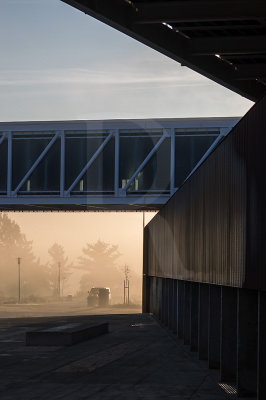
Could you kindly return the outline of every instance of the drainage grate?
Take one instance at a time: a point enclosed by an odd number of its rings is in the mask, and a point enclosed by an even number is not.
[[[237,391],[236,386],[231,385],[224,383],[219,383],[219,386],[228,394],[236,395],[237,393]]]

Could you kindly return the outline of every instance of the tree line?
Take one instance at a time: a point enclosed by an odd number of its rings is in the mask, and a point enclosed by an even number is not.
[[[18,269],[17,258],[21,257],[21,279],[22,299],[40,300],[42,298],[52,297],[54,298],[68,294],[69,286],[71,286],[71,278],[78,270],[82,272],[77,295],[81,296],[85,296],[91,287],[100,286],[110,287],[113,293],[120,292],[122,287],[123,277],[123,270],[118,266],[117,262],[121,254],[118,250],[118,246],[104,242],[99,239],[94,243],[87,243],[82,250],[82,255],[78,257],[77,262],[75,265],[69,261],[64,248],[61,244],[55,243],[48,249],[49,258],[49,262],[45,263],[41,263],[40,259],[33,253],[32,241],[27,240],[26,236],[21,230],[20,226],[5,213],[0,213],[0,300],[6,298],[16,298],[18,290]],[[139,285],[138,278],[134,272],[132,277],[136,284]]]

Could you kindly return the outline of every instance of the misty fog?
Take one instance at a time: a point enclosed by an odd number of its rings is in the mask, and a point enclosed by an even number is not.
[[[143,213],[62,213],[50,212],[44,213],[10,212],[0,214],[0,316],[5,307],[18,303],[30,306],[38,304],[43,306],[57,303],[64,303],[64,310],[68,308],[77,313],[79,307],[87,307],[87,300],[88,292],[93,287],[105,287],[110,288],[110,306],[118,306],[123,304],[125,271],[125,266],[129,274],[130,290],[130,305],[141,306],[142,278],[142,245]],[[155,213],[145,213],[145,224],[153,217]]]

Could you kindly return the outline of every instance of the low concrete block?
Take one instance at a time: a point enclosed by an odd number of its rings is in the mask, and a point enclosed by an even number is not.
[[[72,323],[50,328],[46,328],[35,331],[26,332],[26,346],[67,346],[96,337],[103,334],[108,333],[108,323],[104,323],[96,325],[91,325],[79,323]]]

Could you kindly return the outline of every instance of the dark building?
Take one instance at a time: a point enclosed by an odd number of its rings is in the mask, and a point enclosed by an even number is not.
[[[219,369],[221,382],[236,381],[238,396],[257,395],[258,399],[266,399],[266,297],[265,248],[266,226],[265,210],[266,198],[265,184],[266,170],[264,161],[266,122],[266,97],[256,103],[253,107],[188,180],[184,184],[145,228],[144,233],[144,311],[153,313],[190,346],[192,351],[197,351],[200,358],[208,360],[209,367]]]

